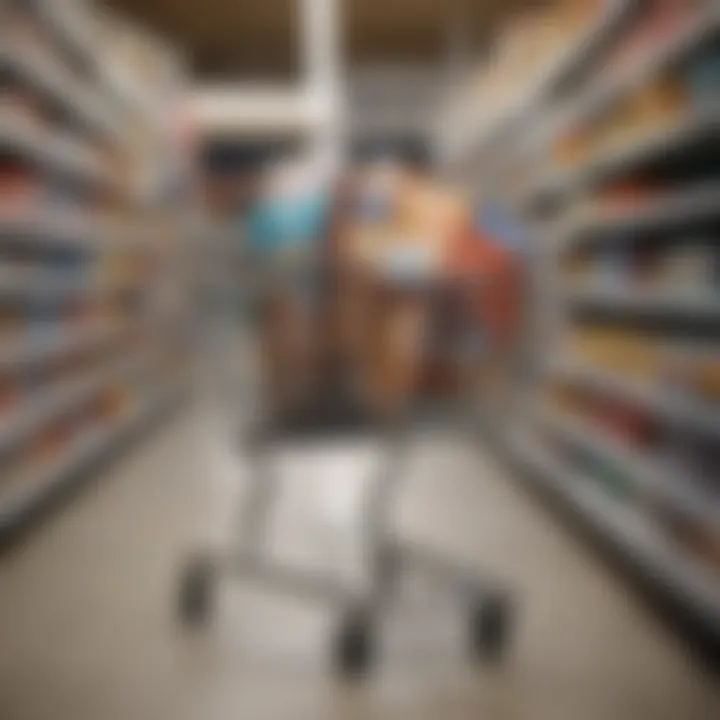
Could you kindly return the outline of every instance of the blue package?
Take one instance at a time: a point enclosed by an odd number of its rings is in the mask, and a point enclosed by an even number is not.
[[[720,48],[714,48],[694,60],[688,65],[686,73],[686,82],[689,90],[693,105],[701,107],[707,103],[717,101],[720,84]]]
[[[486,202],[478,210],[475,215],[475,228],[479,233],[488,235],[507,249],[518,255],[524,255],[528,248],[528,233],[524,225],[517,215],[504,205],[496,202]]]
[[[251,249],[261,255],[270,255],[292,248],[311,247],[323,237],[327,220],[329,201],[323,192],[308,192],[297,196],[262,199],[249,211],[244,223],[244,228]]]

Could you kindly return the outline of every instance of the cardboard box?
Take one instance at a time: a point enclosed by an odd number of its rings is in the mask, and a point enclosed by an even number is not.
[[[401,413],[408,408],[417,394],[424,358],[423,348],[427,318],[425,299],[419,296],[390,293],[381,293],[381,298],[376,297],[372,333],[366,346],[365,363],[365,385],[369,403],[384,416]]]

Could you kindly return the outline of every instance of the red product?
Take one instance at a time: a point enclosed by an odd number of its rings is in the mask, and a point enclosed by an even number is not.
[[[60,452],[63,446],[67,444],[71,438],[71,421],[67,418],[61,418],[40,432],[31,447],[32,458],[44,462],[49,460]]]
[[[445,263],[448,273],[453,277],[468,283],[468,297],[473,316],[477,318],[482,328],[488,332],[493,343],[504,347],[512,340],[518,328],[522,287],[522,266],[518,259],[502,245],[468,229],[449,243]]]
[[[11,377],[0,377],[0,417],[14,410],[18,405],[22,397],[22,389],[17,380]]]
[[[612,428],[615,434],[632,446],[646,446],[654,441],[656,428],[653,418],[643,411],[615,402],[609,415]]]
[[[13,88],[0,91],[0,108],[4,114],[7,113],[10,118],[14,118],[24,123],[28,123],[36,128],[40,128],[44,127],[43,107],[37,96],[31,92],[24,88]]]
[[[0,217],[7,217],[20,213],[31,211],[39,204],[42,193],[42,187],[35,174],[29,169],[20,165],[5,165],[0,168]]]
[[[633,30],[617,48],[608,65],[612,72],[621,72],[650,55],[679,34],[696,12],[697,3],[692,0],[649,0],[642,4],[642,15]]]
[[[597,197],[600,202],[602,208],[612,213],[621,212],[638,208],[646,204],[661,193],[661,189],[646,182],[636,181],[628,181],[623,183],[616,183],[600,192]]]

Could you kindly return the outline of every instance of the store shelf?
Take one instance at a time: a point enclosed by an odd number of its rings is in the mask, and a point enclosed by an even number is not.
[[[24,479],[21,487],[3,487],[0,491],[0,541],[4,540],[47,502],[65,487],[93,468],[115,447],[130,439],[133,434],[169,406],[179,396],[179,390],[171,386],[146,399],[111,427],[93,430],[83,436],[49,466],[41,469],[34,476]]]
[[[78,382],[74,382],[65,387],[43,392],[39,399],[23,401],[24,408],[5,412],[11,417],[0,418],[0,453],[4,453],[36,432],[47,423],[80,405],[102,389],[107,380],[107,373],[101,376],[86,378]]]
[[[720,292],[714,292],[709,276],[707,286],[682,284],[679,279],[636,279],[618,262],[616,271],[605,250],[621,249],[629,263],[647,247],[670,256],[687,240],[710,238],[720,218],[720,178],[707,179],[714,168],[720,136],[720,104],[716,101],[648,124],[631,126],[634,113],[624,102],[672,73],[720,34],[720,2],[678,7],[675,21],[637,3],[622,9],[628,22],[609,27],[609,36],[564,86],[577,93],[547,93],[544,101],[514,110],[529,113],[533,121],[521,125],[503,115],[504,129],[493,127],[476,192],[506,206],[527,223],[528,238],[537,237],[544,247],[534,276],[538,287],[535,320],[548,331],[544,338],[561,337],[582,320],[621,323],[624,330],[647,325],[657,337],[680,334],[690,353],[701,347],[717,360],[717,332],[720,328]],[[668,449],[635,447],[594,418],[590,409],[578,406],[577,413],[530,406],[530,419],[520,410],[496,436],[502,454],[575,511],[585,525],[617,551],[666,601],[669,595],[708,636],[720,639],[720,571],[701,557],[700,541],[720,529],[720,499]],[[596,390],[598,397],[637,407],[664,424],[669,434],[696,431],[710,443],[720,438],[720,409],[672,388],[623,377],[578,361],[547,364],[538,356],[538,395],[542,396],[561,379],[566,386]],[[589,146],[581,163],[570,167],[541,162],[558,154],[557,141],[567,139],[570,153],[596,128],[612,130],[616,141]],[[585,277],[565,273],[566,251],[591,250],[579,259],[588,262]],[[627,195],[595,192],[609,182],[639,178],[648,183],[627,183]],[[616,39],[627,40],[632,56],[612,58]],[[681,540],[680,528],[698,539],[698,554]],[[660,39],[661,19],[670,37],[651,46],[652,37]],[[536,350],[557,351],[539,337]],[[641,23],[629,28],[636,16]]]
[[[81,13],[61,6],[56,0],[43,0],[39,4],[40,13],[49,26],[62,37],[67,44],[74,48],[77,54],[85,59],[96,74],[100,83],[124,108],[141,112],[146,119],[153,119],[154,113],[150,107],[149,99],[137,84],[133,83],[127,72],[114,63],[94,40],[94,31]],[[128,140],[118,131],[118,139],[124,143]]]
[[[126,290],[152,286],[141,278],[129,278],[111,277],[106,273],[89,271],[68,273],[61,270],[32,270],[0,267],[0,301],[7,301],[19,304],[25,304],[35,302],[66,302],[71,300],[110,297]]]
[[[514,433],[507,450],[526,470],[529,474],[562,499],[590,525],[602,538],[613,545],[617,551],[637,568],[655,585],[671,595],[679,604],[688,609],[715,633],[720,633],[720,580],[700,563],[673,543],[659,529],[630,505],[625,505],[604,494],[597,482],[570,467],[552,454],[529,430]]]
[[[90,375],[49,390],[43,390],[36,399],[23,401],[23,407],[8,413],[10,417],[0,418],[0,454],[6,452],[14,446],[28,438],[49,422],[81,405],[110,384],[139,365],[140,361],[136,356],[112,363],[110,368],[103,368]]]
[[[629,290],[621,284],[615,286],[608,283],[603,287],[599,287],[568,291],[565,296],[567,302],[576,307],[589,309],[610,311],[616,313],[621,312],[637,316],[651,317],[656,319],[677,320],[688,320],[696,322],[720,322],[720,293],[702,293],[692,292],[680,293],[669,291],[635,291]]]
[[[0,146],[24,156],[40,165],[71,176],[84,182],[116,189],[120,189],[120,183],[86,150],[79,144],[32,126],[32,124],[22,119],[7,115],[0,118]]]
[[[62,277],[63,273],[56,271],[49,271],[27,272],[15,270],[0,270],[0,300],[11,301],[25,303],[37,301],[44,302],[63,302],[83,298],[96,297],[113,293],[119,286],[98,277],[93,277],[89,272],[80,278],[76,275]]]
[[[51,98],[73,116],[81,124],[94,133],[115,141],[119,138],[119,131],[112,116],[104,109],[101,101],[82,90],[62,68],[62,64],[20,45],[7,42],[0,45],[0,68],[8,68],[36,88]]]
[[[607,110],[615,103],[649,82],[682,59],[703,43],[720,32],[720,4],[711,0],[704,8],[694,11],[674,36],[665,42],[659,43],[632,65],[623,64],[621,69],[616,68],[613,73],[595,83],[568,110],[561,114],[550,133],[550,137],[555,137],[596,117]]]
[[[18,92],[0,114],[0,153],[10,173],[0,207],[0,246],[4,250],[0,271],[0,296],[6,328],[0,346],[0,371],[19,393],[15,405],[5,402],[0,420],[0,480],[0,535],[21,523],[25,517],[140,422],[140,416],[161,400],[159,395],[112,427],[93,428],[88,401],[124,392],[130,402],[167,385],[167,364],[161,361],[174,351],[167,318],[158,316],[172,291],[178,291],[181,262],[168,234],[177,228],[177,195],[152,198],[143,193],[142,178],[176,168],[180,142],[164,135],[156,153],[147,154],[155,132],[129,97],[121,102],[117,80],[126,70],[151,103],[159,102],[162,69],[172,65],[173,50],[124,19],[95,18],[86,3],[59,3],[54,0],[36,0],[7,9],[25,30],[0,45],[0,72]],[[42,449],[33,443],[63,425],[64,418],[73,419],[66,445],[57,447],[52,465],[42,466]],[[107,49],[91,26],[96,19],[104,37],[122,32],[122,42]],[[77,351],[86,349],[81,361],[56,374]],[[147,76],[128,72],[142,56]],[[18,164],[22,165],[16,188],[11,184]],[[89,319],[99,310],[105,324]],[[132,298],[119,295],[125,290],[135,291]]]
[[[557,249],[561,251],[584,238],[591,235],[595,237],[621,231],[626,234],[657,229],[665,230],[683,226],[689,223],[720,218],[720,183],[712,182],[669,193],[665,193],[641,205],[623,210],[610,211],[599,206],[585,208],[563,223],[557,234]]]
[[[655,460],[643,453],[633,450],[596,423],[588,422],[579,415],[544,408],[537,414],[540,422],[571,442],[592,452],[612,465],[633,483],[635,490],[662,504],[670,510],[712,529],[720,527],[720,503],[710,495],[702,492],[698,487],[684,480],[683,476],[676,475],[659,460]]]
[[[610,0],[600,18],[594,23],[557,57],[544,73],[531,96],[531,105],[536,106],[554,91],[596,52],[595,51],[616,35],[639,4],[638,0]]]
[[[666,127],[644,132],[626,140],[616,148],[600,152],[580,168],[548,175],[541,179],[536,188],[529,193],[526,202],[532,204],[545,197],[561,198],[571,193],[586,190],[597,183],[610,177],[626,173],[643,164],[670,154],[675,154],[704,141],[720,141],[720,104],[715,104],[684,118],[672,127]]]
[[[0,268],[0,300],[63,300],[82,297],[95,292],[98,288],[96,282],[76,275],[63,277],[62,272],[52,271],[28,271],[11,268]]]
[[[86,10],[80,11],[77,4],[67,3],[63,4],[53,0],[39,0],[36,5],[38,11],[46,26],[60,37],[66,45],[73,49],[77,57],[82,58],[91,66],[97,68],[103,63],[103,51],[93,40],[93,29],[85,16]]]
[[[40,212],[13,208],[4,208],[0,214],[0,242],[7,238],[16,239],[21,236],[24,240],[31,238],[45,245],[57,247],[70,247],[84,249],[95,249],[103,246],[102,235],[96,223],[86,218],[78,218],[79,213],[72,211],[55,212],[51,211]]]
[[[51,360],[67,353],[101,345],[113,339],[121,336],[122,332],[118,327],[94,325],[94,326],[52,331],[38,331],[26,337],[0,343],[0,370],[7,371],[13,368],[22,368],[40,361]]]
[[[518,102],[514,104],[486,129],[481,132],[471,144],[471,152],[476,153],[480,152],[496,141],[500,135],[513,131],[519,123],[529,116],[535,110],[539,110],[541,105],[594,51],[598,46],[605,42],[619,30],[636,5],[636,0],[613,0],[599,18],[568,47],[562,50],[529,85],[528,91],[520,94]]]
[[[711,403],[704,404],[698,400],[694,400],[678,393],[671,393],[668,389],[645,382],[629,379],[613,373],[579,363],[563,363],[552,366],[548,372],[550,376],[560,378],[572,384],[599,391],[636,404],[656,414],[676,426],[695,430],[704,435],[720,439],[720,405],[713,407]]]
[[[156,232],[147,224],[127,222],[110,216],[100,216],[85,212],[82,207],[57,210],[43,208],[36,212],[24,207],[16,208],[3,208],[0,212],[0,244],[8,239],[15,240],[21,237],[24,241],[31,240],[35,243],[51,247],[63,247],[79,249],[94,253],[118,250],[159,247]]]

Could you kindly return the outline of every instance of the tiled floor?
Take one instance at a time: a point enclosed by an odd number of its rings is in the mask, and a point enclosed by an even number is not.
[[[0,719],[5,720],[224,719],[413,718],[530,720],[711,720],[720,716],[720,700],[709,679],[702,676],[680,644],[586,548],[511,481],[479,450],[439,436],[419,437],[407,470],[408,483],[398,510],[398,533],[432,542],[484,570],[495,570],[514,586],[522,609],[512,654],[502,669],[472,669],[458,648],[459,625],[452,606],[431,589],[415,590],[413,598],[426,598],[426,607],[399,613],[388,624],[384,659],[368,682],[349,687],[333,680],[327,666],[327,637],[332,615],[296,600],[280,600],[231,582],[223,583],[218,612],[208,631],[188,634],[179,627],[173,613],[177,572],[189,548],[227,537],[235,509],[234,496],[242,483],[243,465],[229,444],[229,434],[205,409],[193,407],[160,430],[54,515],[16,550],[0,559]],[[352,528],[352,502],[361,483],[353,480],[374,457],[356,449],[334,458],[290,457],[287,486],[272,543],[278,552],[345,565],[356,548],[342,528]]]

